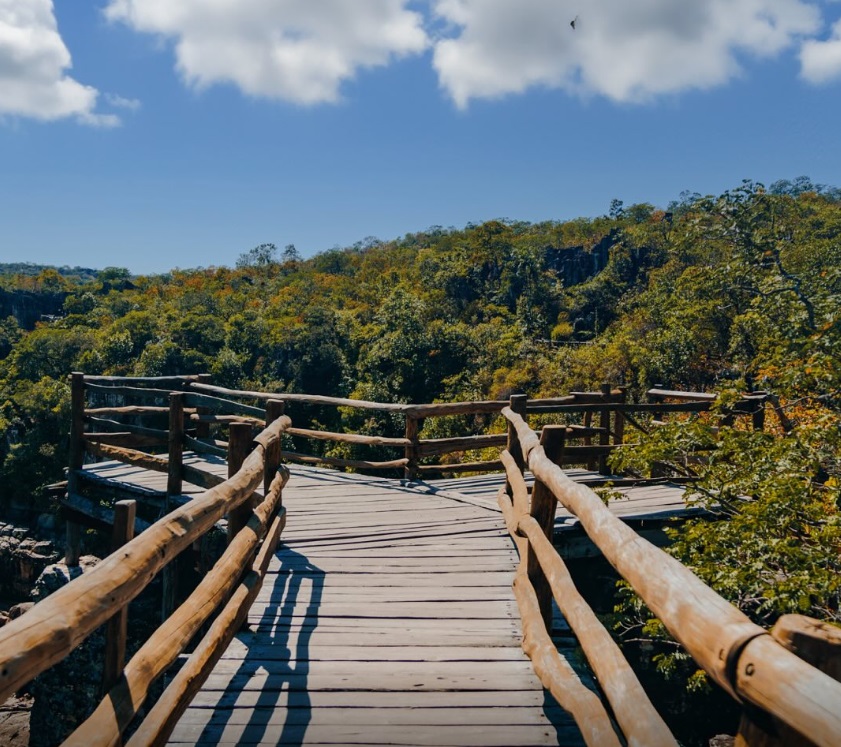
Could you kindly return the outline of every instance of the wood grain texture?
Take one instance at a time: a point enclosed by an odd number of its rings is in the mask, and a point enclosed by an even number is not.
[[[105,747],[119,744],[124,730],[135,716],[147,697],[150,686],[171,664],[186,647],[200,627],[226,599],[241,577],[243,568],[264,536],[280,505],[282,488],[289,474],[279,474],[264,502],[252,512],[246,526],[236,534],[225,553],[190,596],[150,637],[135,654],[124,669],[122,678],[87,720],[75,730],[65,743],[69,747]],[[285,524],[283,513],[280,521]]]
[[[638,679],[616,643],[578,591],[565,565],[545,535],[543,529],[533,517],[522,517],[517,526],[528,538],[531,551],[545,574],[556,602],[576,636],[611,706],[614,715],[630,747],[653,747],[657,745],[676,747],[677,743],[665,723],[654,708]]]
[[[608,560],[631,585],[651,610],[705,671],[730,694],[771,712],[821,746],[837,745],[841,737],[841,684],[796,657],[737,609],[715,593],[688,569],[672,557],[643,539],[611,513],[593,491],[574,482],[545,456],[536,435],[519,415],[507,407],[503,413],[516,430],[522,450],[534,475],[548,486],[563,505],[575,515]]]
[[[235,477],[226,484],[206,491],[201,498],[191,501],[176,509],[88,572],[78,577],[33,607],[27,614],[0,629],[0,699],[4,699],[35,676],[66,656],[96,628],[110,618],[113,610],[122,607],[136,597],[160,569],[201,536],[226,513],[246,500],[263,480],[263,457],[261,448],[251,454]],[[277,438],[290,421],[285,416],[271,426]]]
[[[169,737],[169,744],[286,743],[477,745],[583,744],[575,721],[546,694],[521,648],[517,607],[510,586],[518,556],[497,513],[401,485],[397,481],[295,466],[283,499],[290,517],[283,544],[269,565],[262,588],[247,615],[248,629],[238,633]]]

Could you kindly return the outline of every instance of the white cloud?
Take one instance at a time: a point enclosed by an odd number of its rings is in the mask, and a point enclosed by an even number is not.
[[[825,83],[841,77],[841,19],[832,26],[831,37],[824,41],[814,40],[807,40],[803,45],[800,52],[801,66],[801,74],[808,81],[814,83]]]
[[[490,98],[523,91],[534,86],[564,89],[577,94],[595,93],[619,102],[636,102],[689,89],[704,89],[723,84],[741,72],[740,56],[770,57],[793,45],[802,36],[816,33],[821,25],[820,11],[806,0],[587,0],[433,0],[433,13],[448,26],[434,45],[433,62],[443,88],[461,108],[474,98]],[[569,24],[577,17],[574,30]]]
[[[112,93],[106,93],[104,96],[106,102],[113,107],[130,111],[135,111],[139,110],[141,106],[141,102],[137,99],[126,98]]]
[[[65,74],[71,66],[71,57],[57,29],[52,0],[0,0],[0,115],[20,116],[46,120],[74,117],[87,124],[99,126],[114,126],[120,121],[115,115],[95,113],[98,91],[94,88],[82,84]]]
[[[137,30],[174,38],[178,70],[186,81],[198,88],[224,82],[233,83],[247,94],[309,104],[337,101],[342,82],[352,78],[359,69],[387,65],[394,57],[422,52],[428,43],[421,14],[406,9],[407,0],[111,0],[105,11],[110,20],[123,22]]]

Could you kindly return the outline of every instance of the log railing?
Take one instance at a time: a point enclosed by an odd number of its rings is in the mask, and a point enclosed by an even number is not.
[[[74,374],[74,403],[83,402],[85,393],[105,403],[97,407],[73,406],[77,435],[72,438],[72,462],[83,458],[83,452],[169,473],[168,495],[179,495],[182,480],[209,488],[219,480],[182,463],[183,451],[227,457],[228,439],[220,430],[245,421],[258,428],[268,422],[264,406],[272,400],[290,406],[353,408],[372,413],[389,413],[404,420],[403,436],[339,432],[318,427],[296,427],[288,429],[287,438],[295,438],[298,444],[322,442],[377,448],[379,453],[392,450],[391,458],[347,458],[316,453],[321,449],[284,449],[281,456],[288,461],[367,471],[401,471],[406,479],[420,479],[439,475],[499,471],[503,465],[497,457],[481,459],[482,454],[509,443],[507,433],[492,431],[501,425],[497,417],[508,403],[500,400],[421,404],[384,403],[317,395],[239,390],[211,385],[207,375],[156,378],[84,377]],[[557,463],[585,465],[603,476],[615,477],[607,465],[611,452],[624,445],[631,429],[646,432],[670,416],[705,412],[716,406],[715,394],[669,390],[659,387],[647,391],[647,402],[628,403],[625,388],[603,384],[598,391],[574,392],[562,397],[530,400],[516,394],[528,413],[549,424],[561,421],[567,426]],[[723,422],[732,423],[736,416],[749,416],[755,428],[763,428],[766,402],[771,398],[764,392],[748,394],[720,414]],[[482,432],[439,438],[422,438],[423,426],[428,419],[469,416]],[[169,413],[169,422],[157,427],[135,422],[138,417],[161,422]],[[149,454],[167,445],[168,456]],[[618,477],[626,482],[639,481],[640,477]],[[465,457],[471,453],[480,455],[479,462]],[[170,384],[176,392],[161,388]],[[86,424],[93,432],[83,432]],[[135,399],[149,404],[134,404]]]
[[[151,687],[217,611],[217,618],[129,743],[136,745],[163,744],[176,720],[238,629],[256,595],[287,520],[281,494],[289,473],[280,463],[280,439],[291,424],[280,403],[270,402],[265,416],[268,426],[252,439],[250,422],[231,439],[236,456],[229,463],[230,477],[226,480],[204,472],[209,489],[177,503],[163,517],[150,524],[136,518],[136,501],[117,502],[111,513],[113,552],[98,564],[37,604],[25,615],[0,629],[0,701],[65,657],[98,628],[107,622],[103,690],[106,695],[94,713],[66,740],[66,745],[121,745],[123,732],[145,703]],[[237,529],[229,534],[228,548],[181,605],[170,611],[160,626],[125,664],[126,607],[162,571],[165,575],[178,555],[200,540],[226,514]],[[84,390],[88,383],[83,376],[74,374],[71,461],[67,487],[72,491],[83,481],[85,448],[105,457],[183,477],[171,464],[175,449],[171,429],[157,445],[169,447],[168,459],[111,443],[107,437],[85,438]],[[93,377],[89,386],[98,389],[113,384]],[[78,562],[78,544],[68,552],[70,562]],[[177,423],[178,407],[165,411]],[[165,379],[160,385],[175,385],[183,380]],[[136,439],[124,439],[122,444],[138,445]],[[171,395],[180,405],[183,392]],[[165,389],[153,396],[170,396]],[[174,478],[168,487],[180,485]]]
[[[683,647],[719,686],[753,713],[758,709],[781,726],[782,741],[770,741],[767,733],[758,734],[753,718],[745,717],[740,733],[740,745],[801,744],[801,734],[814,744],[828,747],[841,743],[841,683],[792,652],[815,648],[815,624],[792,615],[782,618],[773,632],[766,631],[713,591],[680,562],[642,538],[610,512],[593,490],[570,479],[556,463],[565,430],[544,428],[540,437],[528,426],[522,401],[513,400],[502,412],[509,424],[509,443],[502,455],[508,481],[497,497],[508,528],[519,549],[522,559],[513,585],[523,620],[525,649],[545,687],[573,714],[590,746],[621,743],[600,703],[593,701],[564,664],[551,641],[552,597],[571,627],[597,677],[627,745],[675,745],[675,740],[654,710],[614,642],[576,590],[565,564],[550,542],[557,502],[576,516],[591,540]],[[528,468],[536,480],[530,495],[522,472]],[[833,641],[837,652],[839,635]]]
[[[354,408],[375,413],[391,413],[405,419],[403,436],[390,436],[337,432],[303,427],[291,428],[287,435],[305,439],[394,449],[392,459],[347,459],[286,450],[282,456],[289,461],[364,470],[402,470],[406,480],[449,473],[500,471],[502,463],[496,458],[474,461],[441,462],[440,457],[501,447],[507,443],[506,432],[485,432],[445,438],[421,438],[422,427],[427,419],[469,415],[489,423],[508,405],[508,400],[420,404],[383,403],[352,399],[293,393],[271,393],[232,389],[211,385],[205,381],[190,381],[187,385],[189,391],[199,393],[186,395],[187,405],[209,404],[240,399],[263,402],[273,398],[293,406],[317,406]],[[664,418],[664,413],[696,413],[709,410],[715,403],[715,394],[650,390],[647,403],[628,403],[625,389],[603,384],[599,391],[571,393],[562,397],[526,400],[528,413],[568,421],[563,454],[559,457],[564,464],[585,464],[604,475],[608,474],[607,460],[610,453],[624,443],[629,427],[647,431],[641,419]],[[758,421],[758,412],[764,412],[765,397],[751,396],[732,409],[733,415],[746,414]],[[188,437],[186,443],[200,450],[213,447],[196,443]],[[673,395],[682,395],[678,401],[671,401]],[[258,417],[256,408],[252,408],[252,415]],[[583,422],[569,422],[577,418]]]

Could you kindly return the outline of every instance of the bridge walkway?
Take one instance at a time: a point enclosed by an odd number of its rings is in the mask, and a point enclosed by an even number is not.
[[[289,515],[282,545],[248,618],[248,629],[237,636],[172,734],[170,744],[229,745],[327,744],[336,745],[578,745],[583,743],[573,720],[545,694],[521,646],[519,615],[510,587],[518,557],[498,514],[451,498],[423,493],[394,481],[295,466],[283,499]]]

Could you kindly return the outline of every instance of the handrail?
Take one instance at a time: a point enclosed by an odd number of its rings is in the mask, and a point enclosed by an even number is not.
[[[202,580],[190,596],[146,641],[123,669],[122,677],[87,720],[75,730],[65,743],[66,747],[104,747],[118,744],[121,734],[138,712],[147,698],[150,686],[176,659],[202,625],[233,590],[276,514],[280,512],[281,523],[285,523],[285,511],[280,504],[282,490],[289,477],[288,470],[283,469],[275,476],[271,489],[265,499],[253,512],[245,531],[240,531],[229,545],[223,556]]]
[[[0,699],[4,699],[38,674],[64,658],[118,609],[126,605],[145,588],[158,571],[212,527],[223,516],[244,503],[263,481],[266,449],[290,424],[289,418],[283,416],[266,428],[267,445],[257,445],[237,473],[225,483],[209,490],[166,515],[122,548],[33,607],[25,617],[18,618],[0,629]]]
[[[502,445],[506,438],[504,433],[487,433],[445,438],[421,438],[419,432],[423,421],[429,418],[450,417],[462,415],[489,416],[500,414],[508,402],[499,400],[417,404],[385,403],[346,398],[283,392],[272,393],[215,386],[203,381],[188,383],[188,392],[200,392],[200,396],[188,393],[185,402],[192,405],[204,402],[213,410],[213,400],[232,408],[229,397],[265,401],[272,398],[288,403],[316,406],[347,407],[398,414],[406,418],[403,437],[388,437],[351,433],[341,433],[302,427],[289,430],[291,436],[336,443],[384,447],[403,450],[402,458],[384,459],[346,458],[288,451],[287,456],[290,460],[343,468],[374,470],[393,470],[402,466],[405,478],[414,479],[431,474],[494,471],[500,468],[496,458],[473,461],[428,463],[428,459],[454,453],[461,454]],[[699,412],[709,410],[716,395],[687,394],[688,401],[661,405],[656,403],[627,403],[625,389],[603,384],[599,391],[575,392],[559,397],[528,400],[529,413],[572,415],[584,414],[585,426],[579,425],[572,437],[583,439],[583,446],[568,446],[565,457],[567,463],[587,463],[591,468],[607,474],[607,456],[616,446],[624,444],[625,422],[643,431],[642,426],[632,417],[632,413]],[[599,427],[592,426],[593,415],[598,418]],[[244,406],[252,415],[258,410]]]
[[[676,746],[676,742],[644,691],[641,684],[612,638],[576,588],[567,568],[534,516],[536,505],[529,506],[526,485],[517,465],[507,452],[503,452],[507,475],[513,487],[513,502],[503,487],[498,493],[498,502],[510,533],[520,549],[521,558],[514,584],[524,626],[531,629],[530,639],[549,638],[548,629],[552,625],[540,617],[545,611],[528,573],[529,561],[535,558],[565,619],[575,634],[610,704],[614,715],[630,747]],[[530,650],[534,640],[524,642],[524,648],[535,663],[536,671],[546,687],[554,693],[560,686],[552,672],[545,669],[541,660]],[[602,741],[589,739],[585,731],[585,742],[600,747]],[[523,604],[521,600],[524,594],[534,598],[534,603]]]
[[[162,386],[186,384],[190,382],[199,382],[202,378],[203,374],[189,374],[187,375],[180,375],[153,377],[113,376],[89,375],[85,376],[86,381],[94,383],[124,384],[128,383],[151,384]]]
[[[260,426],[265,422],[262,409],[235,399],[249,399],[261,402],[276,401],[314,406],[349,407],[396,413],[406,418],[403,437],[331,431],[312,427],[290,428],[288,435],[298,439],[396,450],[398,454],[378,454],[372,458],[297,447],[285,451],[288,460],[343,469],[393,471],[402,469],[405,478],[413,480],[446,473],[483,472],[499,470],[499,460],[475,453],[504,444],[505,433],[488,433],[440,438],[421,438],[420,432],[424,419],[465,415],[490,416],[500,413],[506,402],[497,400],[421,404],[383,403],[345,398],[282,392],[274,393],[228,388],[210,384],[206,375],[136,379],[129,377],[94,377],[101,383],[91,384],[91,377],[84,377],[84,387],[96,393],[113,393],[133,397],[164,399],[165,391],[152,388],[162,381],[177,381],[183,388],[182,408],[187,425],[178,440],[198,453],[222,454],[226,443],[209,440],[210,426],[245,421]],[[627,403],[625,388],[602,384],[599,391],[576,391],[560,397],[527,400],[525,407],[530,414],[572,416],[583,415],[583,424],[570,425],[561,464],[584,464],[603,475],[610,475],[608,456],[625,442],[626,426],[649,432],[633,415],[649,414],[659,423],[666,413],[702,413],[714,407],[716,394],[655,388],[647,391],[649,402]],[[98,428],[100,442],[119,447],[139,447],[153,445],[165,436],[165,430],[101,418],[105,415],[156,415],[167,411],[158,405],[140,406],[113,404],[84,410],[84,421]],[[737,415],[751,415],[755,427],[762,427],[767,396],[765,392],[748,394],[722,414],[726,423]],[[111,438],[99,434],[115,431]],[[137,380],[145,386],[129,386]],[[456,459],[441,458],[456,453]]]
[[[248,611],[258,595],[285,524],[285,516],[278,513],[267,533],[262,546],[250,570],[243,578],[188,660],[182,666],[129,741],[126,747],[156,747],[165,744],[175,725],[187,706],[206,680],[212,669],[245,621]]]
[[[718,595],[677,560],[637,535],[631,528],[611,513],[592,490],[574,482],[551,460],[524,418],[509,407],[502,412],[510,424],[525,463],[535,476],[536,486],[541,485],[575,516],[604,556],[630,585],[675,638],[715,682],[733,697],[769,712],[820,746],[837,745],[841,734],[841,684],[792,653],[735,607]],[[523,511],[517,511],[515,530],[534,537],[534,528],[523,516]]]

